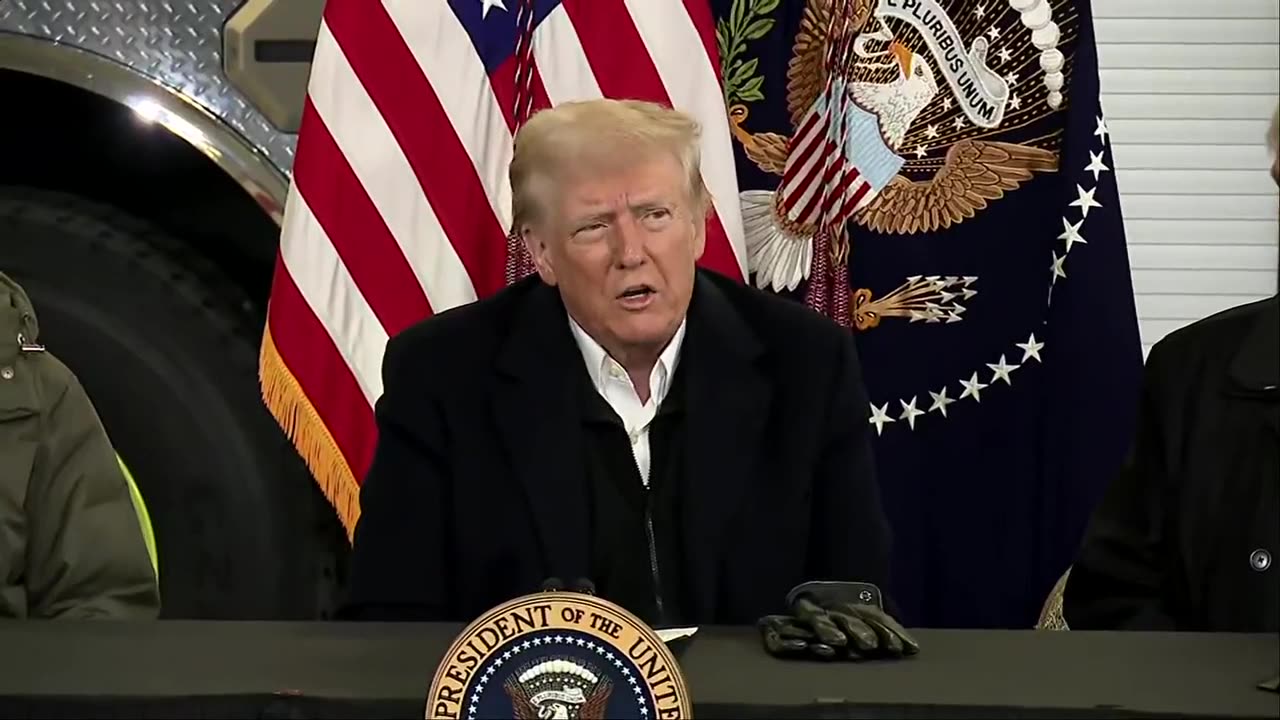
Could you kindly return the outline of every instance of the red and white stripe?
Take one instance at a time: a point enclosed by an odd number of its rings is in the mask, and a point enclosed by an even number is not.
[[[871,200],[870,184],[844,154],[848,133],[845,110],[848,100],[842,87],[835,84],[838,77],[845,76],[854,59],[852,18],[854,9],[848,0],[844,0],[831,8],[826,36],[837,40],[828,42],[824,59],[826,82],[821,95],[807,111],[790,142],[788,156],[778,194],[779,208],[790,221],[805,227],[824,228],[838,235],[857,209]]]
[[[504,286],[511,193],[507,175],[518,104],[535,110],[568,100],[604,96],[652,99],[693,113],[703,124],[703,174],[715,200],[703,265],[742,279],[745,275],[745,252],[729,126],[722,99],[712,15],[706,0],[567,0],[536,28],[531,42],[532,67],[522,67],[527,91],[517,96],[515,57],[489,77],[458,19],[443,0],[327,0],[313,62],[283,226],[268,323],[275,349],[322,419],[358,482],[369,466],[376,438],[372,406],[382,392],[380,367],[387,338],[429,315],[493,294]]]
[[[799,128],[793,137],[778,194],[779,207],[790,221],[808,227],[843,228],[859,206],[869,200],[870,184],[854,165],[845,158],[840,128],[833,127],[830,114],[815,104],[804,117]]]

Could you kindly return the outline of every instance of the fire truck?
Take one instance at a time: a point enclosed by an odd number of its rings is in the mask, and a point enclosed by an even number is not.
[[[166,618],[310,619],[327,617],[338,597],[348,544],[337,518],[260,398],[257,363],[295,140],[324,0],[0,0],[0,143],[0,269],[25,286],[40,322],[40,341],[79,376],[146,502],[156,538]]]

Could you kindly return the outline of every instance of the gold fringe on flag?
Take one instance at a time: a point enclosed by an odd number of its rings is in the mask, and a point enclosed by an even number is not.
[[[264,333],[260,354],[260,383],[263,399],[268,409],[297,449],[323,493],[336,511],[351,541],[360,514],[359,497],[360,488],[347,460],[338,447],[329,430],[302,388],[281,357],[276,347],[268,324]]]

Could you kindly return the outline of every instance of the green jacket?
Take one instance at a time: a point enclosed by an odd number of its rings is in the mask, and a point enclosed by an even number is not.
[[[136,619],[157,617],[160,604],[158,584],[127,483],[102,424],[83,387],[65,365],[38,345],[38,326],[33,308],[23,288],[0,272],[0,618],[103,618]]]

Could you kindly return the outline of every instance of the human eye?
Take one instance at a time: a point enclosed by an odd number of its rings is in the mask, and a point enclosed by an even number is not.
[[[651,227],[662,227],[672,217],[672,213],[670,209],[665,207],[655,207],[647,210],[642,217],[645,224]]]
[[[593,220],[578,224],[572,234],[575,239],[588,240],[595,239],[602,236],[607,228],[607,224],[598,220]]]

